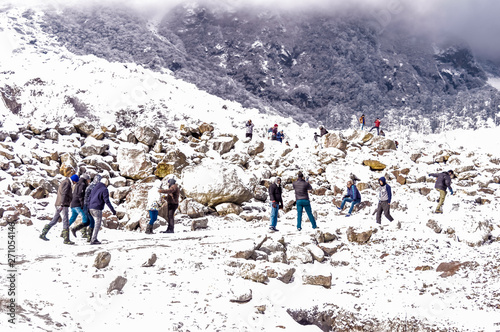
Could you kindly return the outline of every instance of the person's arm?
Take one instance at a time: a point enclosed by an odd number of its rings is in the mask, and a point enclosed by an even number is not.
[[[392,199],[392,191],[390,186],[388,185],[386,185],[387,189],[388,199],[388,204],[390,204]]]
[[[437,173],[431,173],[427,175],[429,175],[429,176],[433,177],[437,177],[440,175]]]
[[[116,212],[111,203],[109,199],[109,192],[106,187],[106,189],[103,193],[103,199],[106,204],[112,212],[114,216],[115,214],[116,216]]]
[[[449,176],[445,176],[445,185],[449,190],[451,195],[455,194],[454,193],[452,188],[451,187],[451,177]]]

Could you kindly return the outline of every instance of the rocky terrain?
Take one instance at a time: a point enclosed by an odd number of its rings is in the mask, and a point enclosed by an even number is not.
[[[2,319],[1,330],[100,331],[119,328],[130,330],[163,328],[170,331],[354,331],[496,331],[500,323],[499,268],[498,258],[500,233],[499,204],[500,160],[497,154],[499,127],[450,131],[435,136],[406,130],[391,132],[385,138],[354,129],[332,130],[316,143],[312,137],[316,129],[269,111],[264,113],[206,93],[164,71],[152,71],[132,63],[112,63],[94,56],[77,56],[63,48],[20,11],[0,12],[0,39],[9,41],[10,52],[1,51],[0,74],[5,83],[0,104],[0,228],[15,222],[17,246],[17,324],[15,328]],[[60,223],[49,232],[47,243],[37,237],[54,212],[55,190],[68,171],[73,168],[80,174],[101,175],[108,179],[112,202],[118,212],[114,217],[106,210],[100,246],[91,246],[78,236],[75,246],[64,245],[59,235]],[[173,176],[183,189],[174,234],[159,234],[166,222],[160,217],[154,235],[143,234],[148,213],[145,209],[147,191],[158,178],[165,182]],[[301,233],[297,229],[292,185],[300,169],[312,182],[311,204],[320,229],[312,230],[306,218]],[[372,214],[378,202],[374,189],[380,176],[385,176],[393,189],[392,213],[396,222],[377,225]],[[458,175],[452,185],[456,195],[446,197],[443,215],[432,214],[438,195],[428,174],[451,169]],[[266,188],[279,175],[284,185],[284,208],[279,215],[278,232],[268,233],[270,209]],[[350,218],[336,209],[345,191],[345,183],[354,174],[357,178],[363,201]],[[266,129],[275,123],[283,130],[291,146],[266,139]],[[244,123],[251,118],[256,125],[252,141],[246,140]],[[7,289],[8,281],[4,272],[0,277],[1,289]],[[3,311],[8,300],[3,291],[0,298]]]

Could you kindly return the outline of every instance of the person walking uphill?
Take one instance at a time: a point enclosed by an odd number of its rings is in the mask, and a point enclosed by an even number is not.
[[[254,125],[252,122],[252,120],[248,120],[246,123],[246,137],[252,139],[253,135],[253,131]]]
[[[154,182],[153,187],[149,190],[148,195],[147,208],[150,217],[150,221],[146,227],[145,234],[154,234],[153,232],[154,224],[157,219],[160,207],[161,207],[161,197],[159,191],[162,182],[158,180]]]
[[[271,214],[270,221],[271,221],[269,229],[272,231],[279,231],[276,229],[278,218],[278,212],[280,208],[283,208],[282,191],[281,182],[281,178],[277,177],[274,183],[269,186],[269,194],[271,209]]]
[[[380,126],[381,120],[380,122],[379,118],[376,118],[375,122],[374,123],[374,127],[371,128],[369,132],[370,132],[374,129],[378,130],[377,131],[377,135],[380,135],[379,128],[380,130]]]
[[[180,189],[176,182],[173,178],[168,180],[169,189],[162,189],[158,190],[159,193],[166,194],[167,206],[167,219],[168,225],[166,231],[162,231],[159,233],[174,233],[174,216],[175,212],[179,205]]]
[[[93,231],[91,235],[91,245],[102,244],[98,241],[97,237],[101,227],[102,217],[102,213],[105,203],[109,208],[114,216],[116,212],[111,203],[109,199],[109,192],[106,185],[99,181],[92,190],[90,197],[90,202],[88,207],[92,216],[94,217],[95,221],[95,225]]]
[[[440,195],[438,206],[436,208],[435,213],[443,213],[442,208],[447,193],[445,189],[449,189],[451,195],[455,195],[451,187],[451,178],[455,176],[453,171],[449,170],[448,172],[436,173],[429,174],[429,176],[436,177],[437,179],[436,178],[435,188],[439,191]]]
[[[352,213],[354,206],[360,203],[361,201],[361,195],[358,190],[356,186],[354,185],[352,181],[349,180],[347,183],[347,193],[343,198],[341,205],[341,206],[337,208],[342,211],[344,207],[347,202],[352,202],[351,206],[346,217],[350,217]]]
[[[293,187],[295,191],[296,202],[297,212],[297,230],[301,231],[302,230],[301,226],[302,216],[303,209],[305,209],[308,217],[312,225],[312,228],[315,229],[317,228],[316,222],[312,212],[309,198],[308,191],[313,189],[309,182],[306,181],[302,172],[298,172],[298,180],[293,183]]]
[[[86,189],[89,183],[89,176],[85,174],[80,177],[80,179],[74,188],[72,201],[70,206],[71,210],[71,216],[69,220],[69,227],[73,224],[79,214],[82,218],[82,223],[76,227],[72,228],[71,231],[74,237],[76,238],[76,232],[84,228],[89,225],[87,215],[83,209],[84,205]],[[85,237],[85,235],[82,236]]]
[[[392,192],[391,188],[387,183],[385,177],[381,177],[379,180],[380,187],[377,189],[379,201],[378,206],[376,212],[376,222],[381,225],[381,216],[383,211],[386,218],[391,222],[394,220],[390,213],[390,205],[392,198]]]
[[[72,199],[72,184],[78,183],[79,179],[78,175],[74,174],[69,178],[64,179],[61,183],[58,188],[56,202],[55,201],[56,211],[54,216],[49,224],[45,225],[40,236],[39,237],[47,242],[49,240],[46,236],[49,231],[58,221],[60,216],[62,217],[63,227],[63,231],[62,235],[64,239],[64,244],[73,244],[75,243],[70,241],[69,232],[69,226],[68,215],[69,207],[71,203]]]

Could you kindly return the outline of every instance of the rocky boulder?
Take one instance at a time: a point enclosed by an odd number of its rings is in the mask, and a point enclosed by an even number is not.
[[[110,262],[111,258],[111,254],[108,252],[101,252],[96,256],[93,267],[94,266],[98,269],[102,269],[108,266]]]
[[[95,129],[95,127],[86,120],[82,118],[75,118],[72,122],[72,124],[75,128],[77,132],[86,136],[91,135]]]
[[[82,146],[80,151],[82,155],[86,157],[96,155],[102,155],[109,147],[109,145],[90,136],[86,138],[85,142],[86,143]]]
[[[186,167],[188,164],[186,155],[178,149],[174,149],[167,152],[160,163],[158,165],[155,172],[155,175],[160,178],[163,178],[171,174],[180,175],[184,167]]]
[[[323,147],[326,148],[335,148],[340,150],[344,152],[346,151],[348,142],[344,138],[339,135],[335,133],[329,133],[320,138],[322,139]]]
[[[180,202],[178,209],[180,213],[188,215],[191,218],[200,218],[204,216],[209,213],[210,213],[210,209],[202,204],[190,198],[187,198]]]
[[[212,145],[212,149],[219,152],[220,156],[230,151],[234,146],[238,139],[236,136],[222,137],[224,136],[211,140]]]
[[[217,212],[220,216],[224,216],[230,214],[234,214],[239,215],[244,210],[239,205],[232,203],[224,203],[217,205],[215,208]]]
[[[247,151],[249,156],[254,156],[264,151],[264,143],[261,141],[251,141],[249,144]]]
[[[151,162],[144,151],[141,147],[133,144],[128,143],[124,143],[119,147],[117,157],[117,161],[120,172],[122,176],[134,179],[135,180],[143,179],[147,177],[152,174],[153,170],[153,166]]]
[[[378,161],[374,160],[364,160],[363,163],[365,166],[369,166],[372,171],[384,170],[386,167],[387,166]]]
[[[325,276],[327,275],[323,275],[315,274],[313,275],[306,274],[302,276],[303,284],[308,285],[317,285],[322,286],[326,288],[331,288],[332,275]]]
[[[194,231],[198,229],[204,229],[208,227],[208,219],[206,218],[200,218],[192,220],[191,226],[191,230]]]
[[[138,142],[140,142],[148,146],[154,146],[154,145],[158,139],[160,134],[160,131],[156,128],[154,128],[150,126],[140,126],[136,128],[135,127],[134,134]]]
[[[295,245],[290,245],[287,247],[287,251],[286,253],[288,262],[289,261],[295,261],[302,264],[311,263],[313,262],[313,258],[309,250],[301,246]]]
[[[246,174],[242,168],[234,165],[204,160],[203,162],[195,166],[186,167],[182,174],[182,182],[184,191],[187,197],[192,198],[201,203],[211,206],[215,206],[222,203],[231,203],[240,204],[249,200],[253,197],[253,191],[256,181],[255,176]]]
[[[372,230],[371,230],[364,232],[359,233],[355,232],[353,227],[349,227],[346,233],[347,237],[350,242],[356,242],[354,243],[362,244],[367,243],[370,239],[373,232]]]

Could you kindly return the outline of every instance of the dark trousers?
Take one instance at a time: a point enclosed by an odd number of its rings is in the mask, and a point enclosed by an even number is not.
[[[253,136],[253,134],[251,133],[246,133],[246,137],[248,138],[248,136],[251,140]]]
[[[386,201],[379,201],[379,202],[376,213],[376,222],[379,224],[381,224],[381,219],[382,211],[388,220],[392,222],[394,220],[392,216],[390,214],[390,206],[388,202]]]
[[[375,126],[371,128],[369,132],[370,132],[374,129],[378,130],[377,131],[377,135],[379,135],[379,127],[375,127]]]
[[[167,207],[167,220],[168,224],[167,231],[174,231],[174,214],[177,208],[178,208],[178,204],[171,204],[169,203]]]

